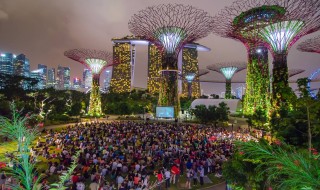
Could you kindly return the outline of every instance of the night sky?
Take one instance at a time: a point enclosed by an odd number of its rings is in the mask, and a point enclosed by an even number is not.
[[[0,0],[0,52],[11,52],[16,54],[25,53],[30,60],[31,66],[31,70],[36,69],[38,64],[44,64],[51,68],[57,68],[59,64],[63,66],[67,66],[71,67],[71,77],[82,77],[84,67],[76,62],[64,57],[63,52],[70,49],[79,48],[99,49],[108,51],[112,51],[111,37],[122,37],[130,34],[128,27],[128,22],[132,15],[145,7],[165,3],[180,3],[197,7],[206,11],[213,16],[226,6],[231,5],[234,0],[139,0]],[[222,38],[211,33],[209,36],[198,41],[201,44],[211,48],[211,52],[199,52],[199,59],[200,68],[204,68],[208,65],[219,62],[242,61],[246,61],[247,57],[245,47],[239,42],[229,39]],[[289,69],[305,69],[305,72],[294,77],[290,80],[308,76],[315,70],[320,68],[320,55],[315,53],[308,53],[300,52],[296,50],[297,45],[304,40],[315,36],[320,35],[319,31],[300,39],[291,49],[288,56],[288,65]],[[135,73],[134,85],[140,87],[146,87],[147,81],[147,46],[138,46]],[[205,93],[213,93],[220,94],[224,89],[224,84],[203,83],[201,86]],[[216,79],[223,80],[223,76],[215,72],[211,72],[200,79],[209,80]],[[246,70],[237,73],[233,80],[245,80],[245,76]],[[310,87],[315,88],[320,88],[320,83],[315,83]],[[269,55],[270,69],[272,60]],[[234,84],[233,89],[239,85]]]

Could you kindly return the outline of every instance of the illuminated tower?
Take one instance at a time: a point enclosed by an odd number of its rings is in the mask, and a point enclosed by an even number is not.
[[[50,68],[52,69],[48,69],[48,72],[47,85],[48,88],[53,87],[55,87],[55,68]]]
[[[310,52],[319,53],[320,55],[320,36],[317,36],[317,37],[310,39],[307,40],[303,42],[298,45],[297,49],[303,52]]]
[[[194,97],[196,98],[200,96],[200,90],[199,81],[199,77],[204,75],[208,73],[209,73],[209,71],[205,69],[204,69],[194,72],[187,73],[183,75],[184,79],[185,79],[183,83],[182,90],[182,94],[183,96],[187,96],[190,100],[193,96]]]
[[[153,94],[159,93],[160,85],[160,81],[162,61],[162,54],[160,50],[153,44],[149,42],[148,51],[148,84],[147,82],[148,91]],[[210,48],[204,46],[196,43],[187,43],[183,48],[178,57],[178,62],[182,64],[178,66],[180,72],[181,70],[181,74],[184,75],[188,73],[198,73],[199,69],[198,60],[198,52],[201,51],[206,51],[206,52],[210,51]],[[196,76],[195,80],[192,84],[193,94],[192,96],[196,98],[200,96],[200,83],[198,80],[198,76]],[[188,85],[187,81],[183,80],[182,83],[182,96],[187,97],[188,93]]]
[[[279,7],[283,9],[286,14],[282,17],[278,18],[275,22],[261,29],[259,33],[261,36],[269,46],[270,51],[272,52],[273,58],[273,70],[272,93],[272,106],[277,110],[282,106],[288,106],[287,100],[283,96],[286,92],[285,90],[289,87],[288,80],[288,75],[287,58],[288,52],[291,46],[298,40],[302,37],[306,35],[319,30],[320,28],[320,1],[311,1],[297,0],[293,1],[285,0],[281,0],[279,3]]]
[[[234,74],[241,71],[246,68],[245,63],[239,62],[231,62],[227,63],[220,63],[208,66],[207,65],[207,69],[221,73],[226,79],[226,84],[225,99],[230,99],[232,98],[231,91],[231,81]]]
[[[89,106],[88,115],[93,116],[100,116],[102,113],[101,107],[100,86],[99,80],[100,78],[100,74],[104,69],[105,68],[111,65],[112,65],[112,54],[107,52],[95,50],[81,49],[74,49],[65,52],[64,55],[71,59],[79,62],[84,65],[89,69],[92,71],[93,78],[92,83]]]
[[[248,61],[247,68],[245,95],[243,102],[243,113],[246,115],[252,115],[256,109],[262,109],[268,112],[270,105],[270,84],[268,62],[268,51],[267,47],[259,35],[261,28],[273,22],[278,18],[284,16],[284,9],[278,6],[277,0],[256,0],[252,1],[244,0],[237,0],[231,5],[220,11],[214,18],[215,22],[217,26],[214,28],[213,33],[226,38],[230,38],[239,41],[245,45],[247,52]]]
[[[146,39],[153,43],[160,49],[163,56],[162,64],[161,77],[160,76],[161,83],[158,104],[160,106],[174,106],[175,116],[176,118],[179,111],[178,84],[178,69],[177,58],[179,53],[186,43],[189,43],[201,38],[207,36],[214,26],[212,19],[207,13],[191,6],[187,6],[179,4],[170,4],[164,5],[164,4],[146,8],[133,16],[129,22],[129,29],[133,34],[146,37]]]
[[[113,59],[119,61],[119,64],[113,66],[111,83],[110,86],[112,91],[118,93],[129,92],[132,90],[134,78],[134,74],[135,56],[136,58],[135,51],[135,43],[132,43],[132,41],[140,39],[132,36],[127,36],[123,38],[114,38],[112,39],[113,45]]]
[[[160,72],[162,64],[162,55],[161,51],[157,48],[157,46],[151,43],[149,43],[148,50],[148,75],[147,86],[149,93],[154,94],[159,93],[160,85],[160,78],[161,74]]]

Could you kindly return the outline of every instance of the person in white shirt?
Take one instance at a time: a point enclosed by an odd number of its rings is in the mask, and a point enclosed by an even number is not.
[[[165,170],[165,174],[164,172],[166,183],[166,188],[169,188],[170,187],[170,183],[171,173],[169,170]]]

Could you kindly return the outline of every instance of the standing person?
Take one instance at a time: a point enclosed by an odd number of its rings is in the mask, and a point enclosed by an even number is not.
[[[5,184],[7,176],[6,175],[4,171],[3,171],[0,177],[0,180],[1,190],[5,190]]]
[[[200,185],[203,185],[204,183],[204,179],[203,181],[204,175],[204,168],[201,164],[200,167],[198,169],[199,174],[200,178]]]
[[[185,185],[187,189],[191,189],[191,181],[193,176],[192,175],[192,170],[191,169],[187,169],[186,177],[187,177],[186,181],[186,185]]]
[[[165,170],[165,174],[164,172],[166,183],[166,188],[168,189],[170,186],[170,180],[171,174],[169,170]]]
[[[174,183],[175,185],[176,179],[176,175],[181,173],[180,172],[180,171],[178,167],[174,164],[171,169],[171,175],[172,173],[171,178],[170,182],[171,180],[173,185]]]
[[[161,190],[161,187],[162,183],[161,185],[163,178],[163,176],[161,170],[159,170],[157,175],[158,185],[158,189]]]
[[[193,171],[192,170],[193,176],[193,185],[197,185],[198,178],[196,169],[192,169]]]

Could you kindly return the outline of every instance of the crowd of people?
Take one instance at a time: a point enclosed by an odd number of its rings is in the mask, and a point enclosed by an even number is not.
[[[67,171],[71,163],[76,159],[78,164],[67,184],[71,190],[109,190],[114,189],[127,190],[131,189],[138,190],[154,188],[168,188],[173,184],[178,184],[182,175],[187,179],[183,186],[190,189],[194,185],[204,185],[204,177],[211,174],[221,178],[222,172],[221,167],[223,162],[227,160],[232,155],[233,141],[238,140],[247,141],[256,139],[246,130],[228,131],[222,128],[215,128],[211,126],[188,124],[166,123],[149,123],[125,121],[118,122],[98,122],[78,124],[67,127],[59,131],[51,130],[46,131],[44,136],[40,137],[35,145],[30,150],[33,157],[41,156],[48,160],[56,160],[48,162],[48,166],[45,172],[46,176],[59,175]],[[49,188],[46,180],[43,180],[38,189],[44,189]],[[78,158],[72,157],[79,151],[80,151]],[[157,180],[153,182],[152,178]]]

